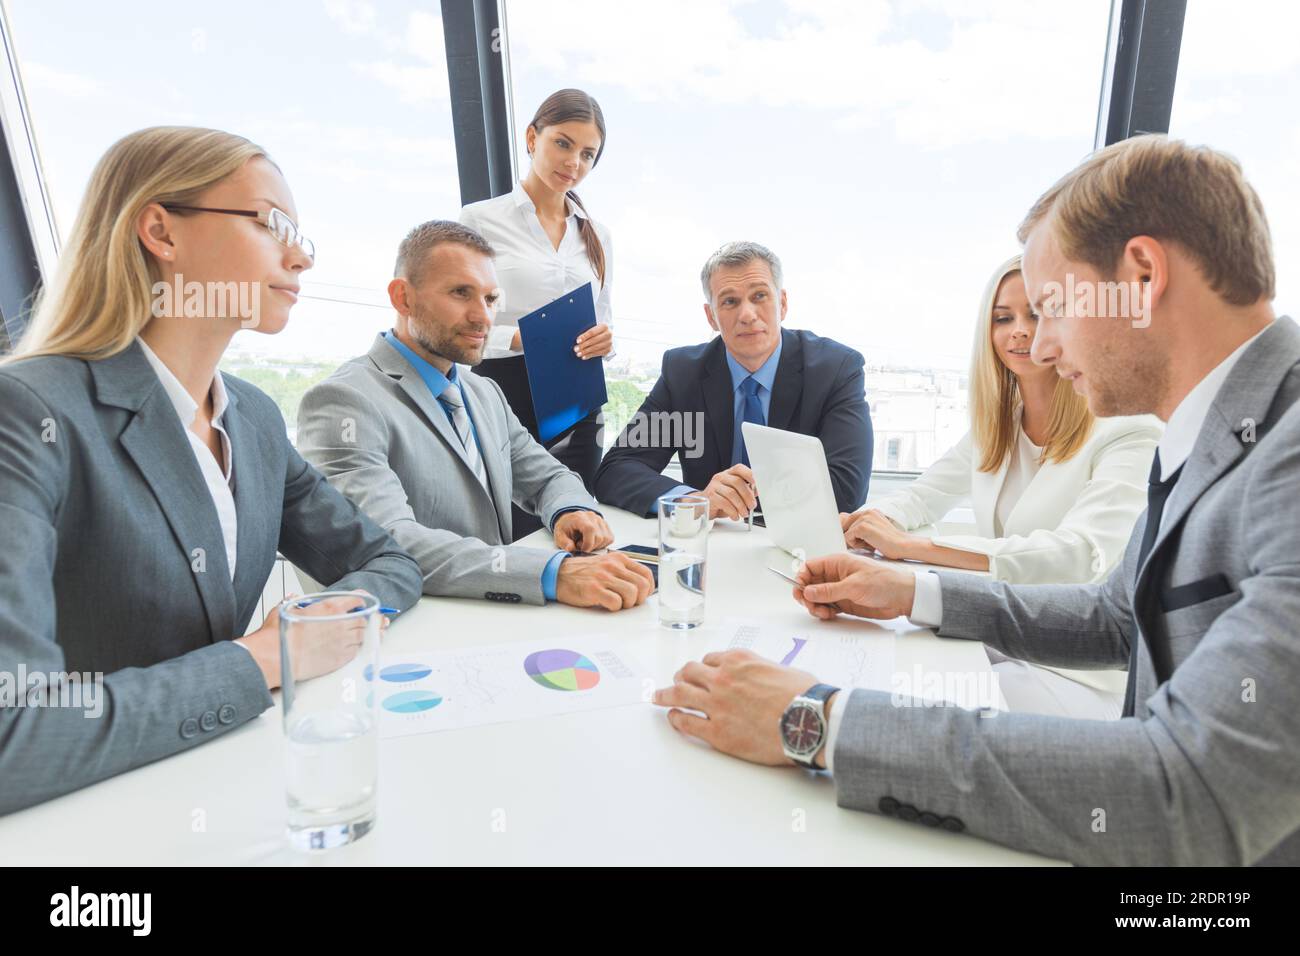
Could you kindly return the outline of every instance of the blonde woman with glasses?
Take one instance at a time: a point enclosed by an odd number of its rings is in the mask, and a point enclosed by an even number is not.
[[[1136,520],[1146,505],[1146,480],[1162,428],[1153,416],[1095,419],[1082,396],[1050,366],[1035,365],[1030,355],[1038,318],[1029,305],[1017,255],[1000,266],[989,280],[978,313],[970,376],[970,432],[905,489],[882,498],[856,513],[841,515],[848,546],[875,550],[887,558],[979,571],[1010,583],[1078,583],[1102,580],[1122,556]],[[1028,709],[1054,709],[1117,717],[1124,687],[1123,672],[1070,672],[1071,681],[1030,680],[1037,692],[1021,699]],[[969,499],[977,525],[975,534],[916,534],[915,529],[936,524],[954,507]],[[1014,708],[1012,684],[1004,674],[1002,686]]]
[[[158,127],[130,134],[109,148],[94,171],[59,263],[14,354],[0,363],[0,659],[0,673],[42,675],[38,706],[0,706],[0,814],[30,805],[213,739],[267,709],[281,673],[277,614],[244,636],[279,551],[313,577],[339,590],[367,591],[398,610],[412,606],[421,591],[421,573],[413,560],[296,454],[275,403],[255,387],[216,370],[231,337],[243,327],[269,335],[284,328],[315,250],[296,228],[297,211],[283,174],[262,149],[236,135],[198,128]],[[358,636],[346,628],[324,640],[306,678],[335,669],[354,657]],[[79,709],[53,705],[74,672],[97,705]],[[324,612],[348,610],[336,601],[319,605]]]

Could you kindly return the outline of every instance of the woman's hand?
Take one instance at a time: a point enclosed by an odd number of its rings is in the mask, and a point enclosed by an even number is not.
[[[874,509],[869,509],[859,513],[842,517],[842,525],[845,529],[845,541],[849,548],[873,549],[889,560],[899,560],[918,557],[919,545],[924,542],[919,537],[902,531],[884,514]]]
[[[577,338],[574,349],[575,353],[584,360],[609,354],[613,349],[612,331],[609,326],[602,323],[598,324],[584,332]]]
[[[364,618],[337,621],[313,631],[311,648],[303,647],[301,634],[291,633],[291,654],[296,664],[296,679],[301,680],[332,672],[352,660],[363,643],[365,624]],[[282,684],[279,609],[277,605],[258,630],[238,639],[252,654],[266,680],[268,689],[273,690]],[[345,613],[357,606],[357,601],[340,596],[316,602],[302,612],[307,615],[328,615]],[[380,614],[381,635],[388,625],[388,619]],[[366,591],[358,590],[352,593],[369,596]],[[287,599],[298,595],[285,595]]]

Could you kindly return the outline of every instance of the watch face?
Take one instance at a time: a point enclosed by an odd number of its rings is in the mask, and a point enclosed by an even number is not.
[[[823,721],[811,704],[800,703],[790,707],[782,717],[781,726],[782,737],[786,746],[791,752],[801,755],[807,755],[815,752],[822,740],[823,728]]]

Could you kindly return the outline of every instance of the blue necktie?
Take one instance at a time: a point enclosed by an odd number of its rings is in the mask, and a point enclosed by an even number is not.
[[[766,425],[766,421],[758,394],[759,384],[751,374],[742,381],[740,387],[744,395],[741,422],[749,422],[761,425]],[[737,431],[740,436],[740,450],[739,461],[748,467],[750,463],[742,431],[738,423]]]

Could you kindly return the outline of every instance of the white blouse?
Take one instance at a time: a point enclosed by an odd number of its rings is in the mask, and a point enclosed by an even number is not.
[[[233,582],[236,568],[237,540],[237,513],[230,483],[233,472],[233,448],[223,424],[223,416],[228,404],[228,398],[220,371],[215,372],[211,389],[213,404],[212,427],[218,434],[223,450],[224,470],[218,463],[210,450],[190,428],[200,408],[183,385],[142,338],[137,338],[145,357],[159,379],[179,418],[214,506],[221,527],[229,574]]]
[[[597,321],[612,328],[611,284],[612,276],[612,240],[608,229],[586,216],[573,200],[566,199],[568,210],[565,233],[557,249],[553,246],[538,218],[535,205],[519,182],[510,193],[464,206],[459,221],[480,233],[495,249],[495,265],[502,293],[502,303],[490,333],[483,358],[498,358],[524,354],[509,347],[520,318],[587,283],[592,284]],[[588,258],[578,224],[581,218],[594,228],[605,253],[605,283],[600,282]]]
[[[1006,476],[999,493],[995,509],[993,526],[995,535],[1001,538],[1005,533],[1005,528],[1009,517],[1014,510],[1022,494],[1032,481],[1041,466],[1042,447],[1033,444],[1022,427],[1018,431],[1018,440],[1015,452],[1008,464]]]

